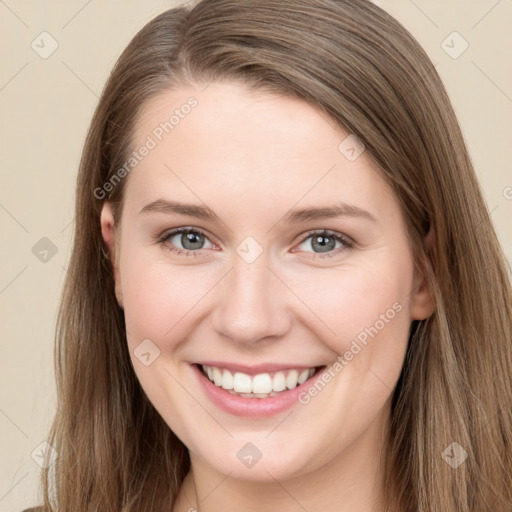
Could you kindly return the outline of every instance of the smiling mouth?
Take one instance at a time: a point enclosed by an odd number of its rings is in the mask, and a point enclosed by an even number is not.
[[[290,369],[267,373],[262,373],[254,375],[250,375],[242,372],[233,372],[225,368],[197,364],[203,374],[214,384],[232,394],[246,398],[266,398],[275,396],[279,394],[295,388],[313,377],[319,372],[323,370],[326,366],[320,366],[303,369]]]

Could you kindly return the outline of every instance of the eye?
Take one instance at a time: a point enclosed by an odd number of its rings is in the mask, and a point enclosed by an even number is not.
[[[191,256],[201,256],[201,250],[215,247],[200,229],[189,227],[181,227],[166,233],[157,241],[166,247],[169,251],[180,255]],[[302,241],[293,252],[300,251],[316,253],[316,257],[323,258],[336,255],[345,250],[354,246],[356,244],[348,237],[340,233],[333,232],[326,230],[310,232]]]
[[[354,246],[354,242],[348,237],[340,233],[333,232],[326,230],[310,232],[307,237],[302,240],[301,244],[296,249],[309,252],[309,248],[321,258],[336,255],[345,250]]]
[[[204,233],[196,228],[186,227],[178,228],[163,235],[158,242],[164,245],[173,253],[196,256],[200,254],[193,254],[198,252],[202,249],[215,247],[208,239]],[[209,244],[205,248],[205,243]]]

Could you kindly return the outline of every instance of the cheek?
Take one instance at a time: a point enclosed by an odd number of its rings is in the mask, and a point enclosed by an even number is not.
[[[346,378],[359,379],[370,369],[380,368],[385,375],[389,375],[389,380],[400,370],[407,343],[410,324],[410,295],[413,271],[412,262],[399,251],[391,251],[378,257],[368,258],[369,264],[361,263],[337,268],[311,269],[310,274],[303,275],[294,280],[294,290],[308,307],[302,316],[303,321],[307,318],[309,329],[315,332],[321,341],[342,358],[341,363],[347,365]]]
[[[161,348],[164,342],[168,344],[174,339],[181,339],[176,334],[185,326],[187,317],[195,314],[201,301],[216,282],[216,277],[211,270],[200,266],[174,265],[165,261],[165,255],[159,251],[127,245],[124,249],[120,263],[120,271],[126,326],[130,345],[137,343],[146,338],[153,340]]]

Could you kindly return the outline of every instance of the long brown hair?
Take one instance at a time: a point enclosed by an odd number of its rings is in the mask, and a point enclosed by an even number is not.
[[[101,196],[132,150],[131,138],[137,117],[147,100],[165,89],[189,83],[206,84],[213,80],[235,80],[254,87],[300,98],[326,111],[339,126],[358,136],[399,200],[416,261],[426,272],[437,309],[429,319],[412,324],[406,359],[393,398],[389,445],[384,461],[390,489],[394,489],[400,510],[427,512],[503,512],[512,510],[512,291],[506,263],[491,222],[455,114],[436,70],[417,42],[397,21],[368,0],[203,0],[192,7],[171,9],[148,23],[132,40],[115,65],[102,94],[86,139],[77,182],[74,244],[58,319],[55,356],[58,409],[48,440],[59,456],[42,475],[46,511],[115,512],[170,510],[191,463],[186,448],[160,417],[138,383],[128,352],[123,313],[115,297],[113,275],[101,235],[99,217],[104,200],[116,205],[119,220],[126,177]],[[454,441],[469,454],[457,469],[448,464],[443,454]],[[430,231],[434,243],[427,254],[422,241]]]

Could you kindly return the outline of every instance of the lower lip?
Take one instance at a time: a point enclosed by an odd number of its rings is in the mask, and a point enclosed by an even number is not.
[[[220,408],[229,413],[239,416],[251,417],[255,418],[262,417],[268,417],[284,411],[293,405],[298,403],[298,396],[304,391],[309,388],[325,367],[322,368],[318,371],[310,378],[302,384],[293,389],[280,392],[274,396],[266,398],[247,398],[233,394],[221,387],[217,386],[209,380],[203,372],[200,366],[196,364],[192,364],[192,369],[196,374],[201,385],[212,402]]]

